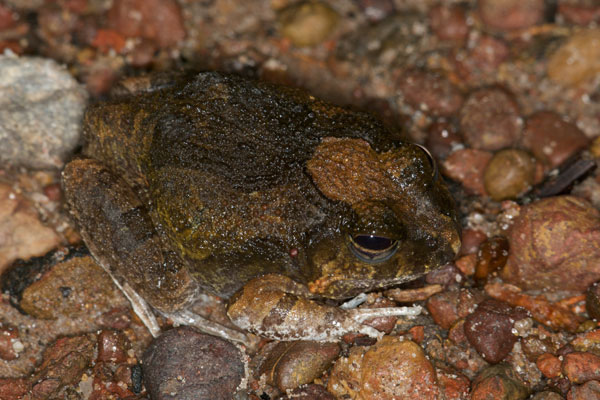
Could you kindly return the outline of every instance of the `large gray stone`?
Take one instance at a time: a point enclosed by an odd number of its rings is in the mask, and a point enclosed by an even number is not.
[[[30,57],[0,56],[0,167],[8,165],[18,165],[36,169],[51,168],[61,168],[65,160],[78,143],[81,130],[81,122],[87,99],[87,92],[65,69],[52,60]]]

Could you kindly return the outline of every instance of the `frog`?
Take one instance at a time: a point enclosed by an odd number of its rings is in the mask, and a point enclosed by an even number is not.
[[[337,308],[338,303],[366,292],[383,289],[411,281],[453,260],[460,248],[460,226],[453,197],[437,171],[433,158],[422,146],[406,141],[370,114],[328,103],[301,89],[215,72],[204,72],[170,78],[148,76],[112,96],[89,105],[84,116],[82,154],[68,163],[61,174],[66,206],[91,253],[130,300],[135,311],[154,335],[161,333],[154,312],[235,341],[244,342],[244,331],[281,340],[332,340],[353,331],[375,337],[381,334],[362,322],[374,312]],[[240,331],[207,321],[189,311],[192,302],[207,291],[229,301],[227,314]]]

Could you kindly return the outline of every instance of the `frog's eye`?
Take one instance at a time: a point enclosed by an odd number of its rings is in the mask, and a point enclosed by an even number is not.
[[[437,164],[434,158],[430,152],[427,148],[421,145],[417,144],[414,144],[418,147],[425,153],[428,159],[433,171],[433,179],[435,182],[438,178],[438,169]]]
[[[377,263],[385,261],[394,255],[398,247],[398,241],[390,238],[373,235],[359,234],[361,235],[349,235],[349,246],[353,254],[363,262],[372,263]]]

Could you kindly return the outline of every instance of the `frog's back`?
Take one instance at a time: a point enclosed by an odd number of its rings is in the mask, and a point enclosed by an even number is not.
[[[195,170],[203,170],[222,177],[241,190],[252,191],[281,181],[289,171],[294,171],[309,158],[322,137],[355,137],[364,139],[378,149],[388,148],[392,144],[380,123],[366,114],[352,112],[323,102],[302,91],[244,79],[238,77],[209,72],[196,75],[192,80],[134,96],[123,97],[91,106],[86,114],[87,154],[101,160],[131,180],[142,181],[151,173],[161,168],[172,166]]]

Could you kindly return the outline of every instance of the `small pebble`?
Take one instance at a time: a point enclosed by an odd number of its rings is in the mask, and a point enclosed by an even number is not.
[[[460,121],[461,131],[467,143],[472,147],[476,149],[492,151],[497,150],[514,145],[521,135],[523,122],[519,112],[519,107],[511,94],[501,88],[485,88],[474,91],[469,95],[460,112]]]
[[[113,2],[113,4],[107,15],[107,26],[127,37],[135,38],[139,37],[151,40],[156,43],[159,47],[164,48],[174,46],[186,37],[186,33],[180,8],[176,0],[122,0]]]
[[[445,291],[430,297],[426,303],[427,310],[430,312],[435,323],[444,329],[449,329],[458,319],[463,318],[472,313],[475,309],[477,303],[483,300],[480,293],[467,289],[462,289],[458,291]]]
[[[468,54],[459,53],[455,61],[456,65],[457,73],[467,81],[479,85],[482,79],[486,80],[487,77],[496,73],[499,66],[509,57],[510,53],[508,46],[503,40],[487,35],[482,35],[469,46]]]
[[[0,274],[17,259],[27,259],[44,254],[60,244],[60,238],[54,230],[43,224],[34,205],[28,201],[20,194],[16,193],[11,185],[0,182]]]
[[[7,323],[0,322],[0,359],[11,361],[16,359],[19,357],[19,353],[24,350],[23,343],[19,339],[19,334],[18,329],[14,326]]]
[[[266,376],[266,382],[271,385],[275,386],[284,391],[297,388],[301,385],[310,383],[323,374],[333,363],[337,358],[340,352],[339,344],[335,343],[323,343],[308,341],[294,341],[290,342],[279,342],[273,346],[268,348],[265,359],[261,365],[259,371],[259,376]]]
[[[579,25],[584,26],[596,21],[600,20],[600,5],[598,2],[585,0],[581,1],[559,1],[557,13],[561,16],[568,22]]]
[[[182,327],[169,330],[153,341],[144,353],[143,360],[144,383],[148,392],[153,400],[171,399],[175,397],[179,399],[212,400],[230,400],[245,376],[244,359],[243,355],[239,348],[224,340],[216,337],[201,333],[189,327]]]
[[[454,5],[440,4],[431,8],[429,12],[429,19],[432,31],[439,39],[458,42],[463,42],[467,37],[469,32],[469,28],[467,24],[467,16],[465,8],[459,5]]]
[[[492,275],[504,267],[509,253],[508,240],[504,237],[498,235],[487,240],[481,244],[478,255],[478,259],[475,270],[474,278],[479,283],[485,282]]]
[[[24,399],[26,394],[30,391],[31,384],[28,379],[24,378],[0,378],[0,399],[13,400],[17,400]]]
[[[399,88],[403,95],[406,102],[415,108],[434,116],[449,116],[454,114],[461,106],[463,102],[463,96],[457,87],[444,77],[436,73],[419,69],[410,69],[400,76],[398,83]]]
[[[571,196],[559,196],[543,199],[522,207],[519,215],[515,220],[508,233],[510,252],[507,262],[501,273],[501,277],[507,282],[516,285],[525,290],[564,291],[582,293],[593,283],[600,280],[600,248],[598,244],[600,237],[600,212],[585,200]]]
[[[595,320],[600,321],[600,282],[596,282],[590,285],[586,291],[586,310],[589,316]]]
[[[395,6],[393,0],[359,0],[358,5],[367,18],[371,22],[377,22],[382,20],[393,13],[395,10]]]
[[[483,173],[487,165],[492,157],[492,153],[486,151],[474,149],[460,149],[451,153],[447,158],[442,165],[442,170],[445,175],[452,179],[461,183],[461,184],[469,194],[475,194],[483,196],[487,195],[483,182]]]
[[[486,191],[493,200],[498,201],[517,198],[521,194],[530,189],[535,177],[536,165],[535,160],[530,154],[525,151],[517,149],[506,149],[495,153],[484,171],[484,184]]]
[[[483,22],[490,28],[502,31],[509,31],[517,29],[524,29],[534,25],[542,21],[544,16],[545,8],[544,0],[481,0],[477,2],[479,15]]]
[[[36,169],[51,168],[61,168],[79,141],[82,117],[87,98],[86,92],[68,72],[65,68],[60,66],[53,60],[29,57],[0,56],[0,165],[14,164]]]
[[[579,150],[584,148],[589,144],[589,140],[581,130],[574,124],[563,120],[558,114],[548,111],[539,111],[527,118],[521,141],[523,146],[527,149],[539,160],[543,162],[551,168],[558,166]]]
[[[573,386],[567,395],[568,400],[600,400],[600,381],[596,380],[592,380],[587,382],[580,386]]]
[[[103,330],[98,334],[98,349],[97,360],[101,362],[123,363],[127,361],[128,356],[126,352],[130,345],[126,336],[121,331]]]
[[[461,247],[460,254],[462,255],[474,253],[478,251],[481,244],[487,239],[487,235],[483,231],[467,227],[462,230],[461,239]]]
[[[548,353],[544,353],[536,360],[536,364],[542,373],[546,378],[554,378],[558,377],[561,373],[561,360],[553,354]]]
[[[443,121],[439,121],[431,124],[428,129],[425,145],[437,160],[444,160],[454,149],[456,147],[462,143],[462,138],[458,132],[454,124]]]
[[[473,382],[470,400],[477,400],[500,399],[505,400],[523,400],[529,397],[529,390],[519,378],[516,372],[508,364],[497,364],[489,367],[480,372]]]
[[[328,38],[335,29],[339,19],[339,15],[327,3],[316,1],[306,1],[304,2],[296,3],[286,8],[279,13],[278,18],[281,34],[292,42],[295,46],[304,47],[310,47],[319,44]]]
[[[570,382],[577,384],[581,384],[591,380],[600,380],[600,356],[594,354],[589,352],[573,352],[564,356],[562,363],[562,373],[568,378]]]
[[[341,358],[334,365],[328,385],[328,391],[339,397],[350,395],[349,388],[361,394],[362,398],[367,399],[389,400],[403,398],[438,399],[441,394],[436,379],[434,367],[427,358],[421,347],[414,342],[391,336],[385,336],[376,344],[368,348],[362,347],[352,347],[349,356]]]
[[[531,400],[563,400],[564,398],[559,394],[555,392],[549,391],[544,391],[534,394],[531,398]]]
[[[567,41],[552,54],[548,60],[547,73],[550,79],[560,84],[570,86],[576,86],[583,82],[596,77],[600,70],[600,28],[593,28],[591,29],[585,29],[573,34]]]
[[[487,361],[494,364],[503,360],[512,349],[517,340],[517,336],[513,334],[513,326],[515,321],[528,317],[527,311],[519,308],[515,309],[506,303],[493,299],[488,299],[478,305],[477,310],[466,317],[464,329],[467,338],[469,342],[482,356]]]

